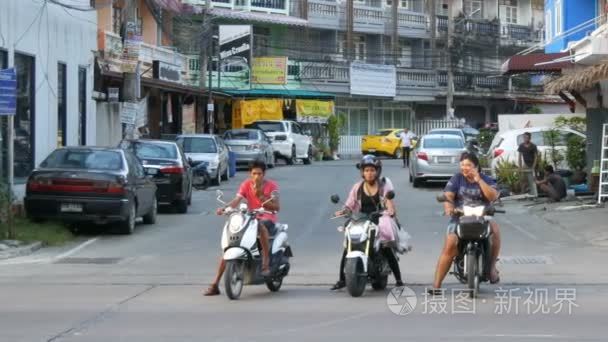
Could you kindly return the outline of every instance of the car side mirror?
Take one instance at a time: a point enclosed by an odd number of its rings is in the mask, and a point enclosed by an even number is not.
[[[188,157],[187,160],[188,163],[191,167],[193,163],[193,162],[192,158]]]
[[[332,203],[337,204],[340,202],[340,197],[336,194],[335,194],[331,196],[330,199]]]

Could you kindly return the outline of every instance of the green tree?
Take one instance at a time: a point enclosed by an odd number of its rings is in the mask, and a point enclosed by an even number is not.
[[[332,153],[338,151],[340,142],[340,134],[341,130],[345,123],[345,119],[343,115],[337,114],[339,115],[332,115],[328,120],[329,147]]]

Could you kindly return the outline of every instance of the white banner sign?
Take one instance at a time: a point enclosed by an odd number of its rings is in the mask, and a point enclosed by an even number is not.
[[[350,93],[354,95],[361,95],[385,97],[396,97],[396,70],[395,66],[385,65],[378,65],[359,63],[352,63],[350,67]]]
[[[130,125],[134,125],[137,116],[139,104],[135,102],[124,102],[122,108],[120,117],[121,123],[124,123]]]

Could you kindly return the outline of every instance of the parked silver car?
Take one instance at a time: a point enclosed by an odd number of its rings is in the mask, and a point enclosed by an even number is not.
[[[193,134],[189,135],[181,135],[176,138],[177,143],[181,145],[186,156],[189,160],[192,167],[196,166],[202,162],[208,162],[207,170],[211,179],[215,185],[219,185],[222,180],[227,181],[229,178],[229,150],[222,138],[214,135],[204,134]]]
[[[430,134],[422,137],[421,141],[413,152],[413,155],[409,170],[410,176],[410,182],[412,182],[414,187],[419,187],[424,182],[428,180],[449,180],[453,175],[459,171],[459,160],[462,153],[466,152],[465,144],[463,138],[456,135],[446,135]]]
[[[255,160],[264,160],[268,168],[273,168],[275,165],[275,157],[274,152],[270,138],[261,130],[255,129],[233,129],[225,132],[223,137],[226,144],[235,155],[237,165],[246,165]]]

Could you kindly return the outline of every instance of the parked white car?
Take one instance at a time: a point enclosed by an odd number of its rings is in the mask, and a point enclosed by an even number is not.
[[[491,163],[492,174],[494,174],[498,163],[507,160],[517,164],[519,156],[518,149],[519,145],[523,142],[523,136],[525,132],[531,133],[531,141],[537,146],[541,156],[545,158],[545,153],[551,148],[545,140],[545,133],[552,128],[544,125],[544,127],[533,127],[501,132],[498,132],[491,143],[488,153]],[[579,132],[568,128],[557,128],[560,134],[556,148],[557,149],[565,152],[567,148],[566,146],[568,139],[571,135],[577,135],[581,137],[586,138],[585,134]],[[567,164],[564,160],[558,167],[562,169],[567,169]]]
[[[312,139],[309,134],[306,134],[298,123],[291,121],[268,120],[266,121],[257,121],[251,125],[247,125],[247,128],[261,129],[266,135],[272,139],[272,146],[275,152],[277,158],[281,158],[286,160],[287,164],[293,165],[297,159],[302,159],[305,164],[311,164],[313,156]]]

